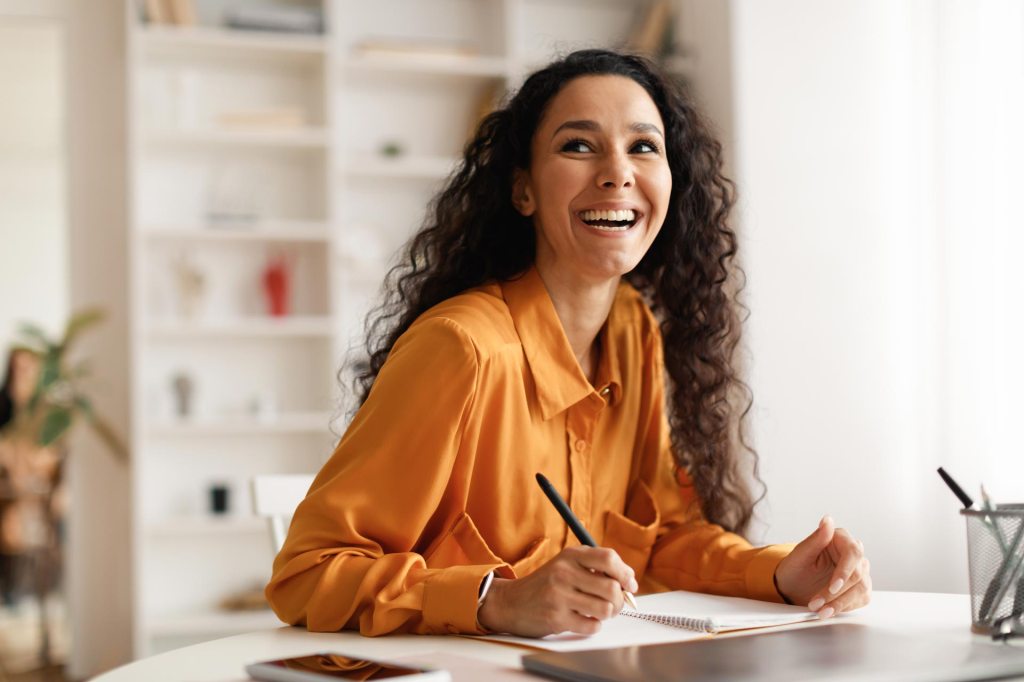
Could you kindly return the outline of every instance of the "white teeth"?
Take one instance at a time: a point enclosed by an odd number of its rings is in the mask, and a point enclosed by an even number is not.
[[[580,217],[585,221],[607,220],[614,221],[628,221],[633,222],[636,218],[636,212],[630,208],[623,210],[588,210],[580,213]]]

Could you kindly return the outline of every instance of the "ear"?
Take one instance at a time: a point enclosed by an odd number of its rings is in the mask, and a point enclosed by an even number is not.
[[[529,217],[535,212],[536,206],[529,180],[528,171],[518,168],[514,170],[512,193],[512,202],[515,208],[524,216]]]

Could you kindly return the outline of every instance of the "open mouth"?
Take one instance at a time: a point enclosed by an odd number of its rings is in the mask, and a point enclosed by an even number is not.
[[[582,222],[593,228],[608,232],[622,232],[627,230],[637,223],[642,216],[639,212],[632,209],[622,210],[591,210],[581,211],[578,215]]]

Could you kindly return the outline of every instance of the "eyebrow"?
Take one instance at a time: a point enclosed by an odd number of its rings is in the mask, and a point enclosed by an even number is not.
[[[590,120],[571,120],[563,123],[555,130],[552,137],[556,135],[564,129],[579,130],[594,132],[599,132],[602,128],[597,122]],[[639,133],[653,133],[665,138],[660,129],[655,125],[650,123],[637,122],[630,125],[629,131]]]

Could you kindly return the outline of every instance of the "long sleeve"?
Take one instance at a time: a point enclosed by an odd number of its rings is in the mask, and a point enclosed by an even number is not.
[[[394,346],[367,399],[295,513],[286,542],[275,561],[273,576],[265,591],[269,602],[281,620],[321,632],[357,627],[365,636],[396,632],[437,633],[480,631],[476,619],[477,592],[483,577],[502,563],[429,567],[425,557],[431,543],[451,530],[452,514],[441,505],[458,454],[464,423],[475,396],[478,362],[472,342],[458,325],[444,318],[432,318],[415,324]]]
[[[649,338],[648,359],[645,380],[648,384],[650,404],[645,406],[646,423],[643,432],[640,475],[654,499],[659,515],[657,535],[649,559],[645,576],[651,589],[680,589],[779,602],[783,601],[774,584],[774,572],[779,563],[792,549],[792,545],[775,545],[757,548],[742,537],[704,519],[695,491],[685,473],[677,471],[671,452],[669,429],[666,417],[661,339],[655,327]]]

